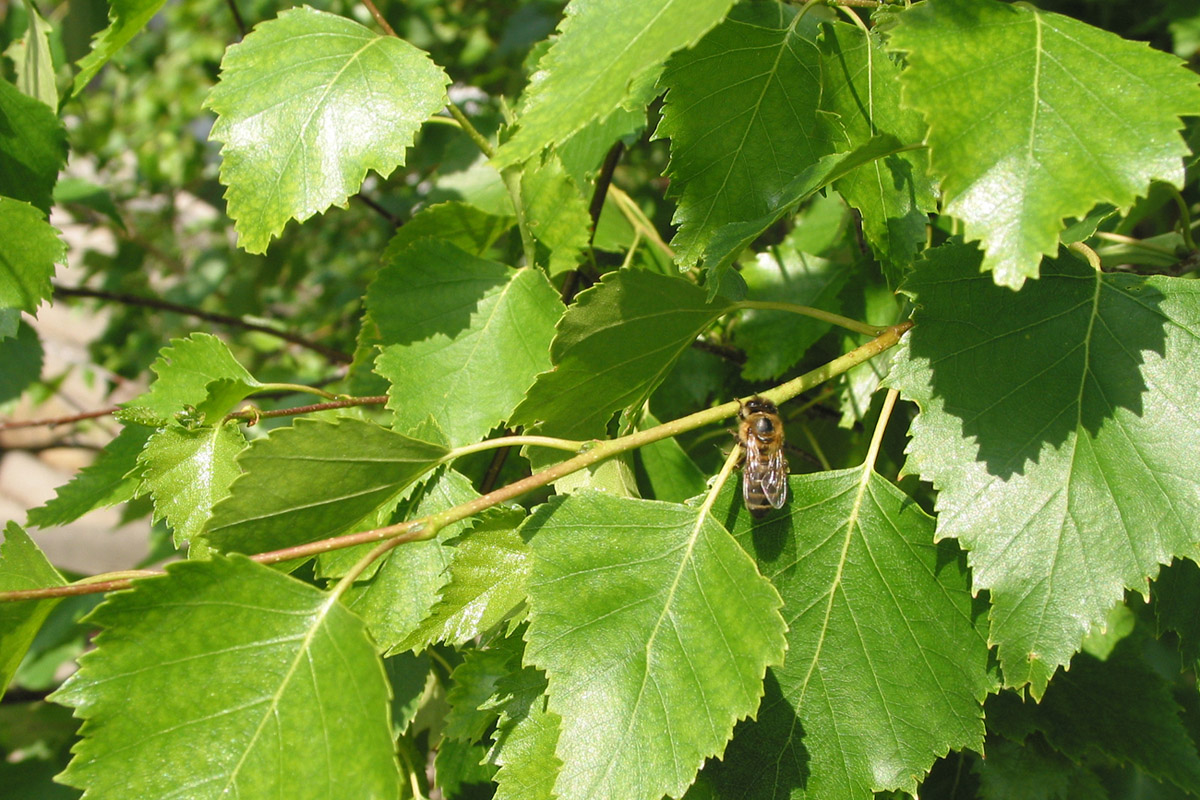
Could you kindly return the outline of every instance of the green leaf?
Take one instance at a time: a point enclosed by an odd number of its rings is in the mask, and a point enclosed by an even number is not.
[[[27,534],[17,523],[9,521],[4,529],[4,540],[0,547],[0,591],[10,591],[63,586],[66,582]],[[41,625],[60,599],[46,599],[0,603],[0,697],[4,693]]]
[[[164,4],[165,0],[110,0],[109,18],[111,23],[94,40],[91,52],[77,63],[81,71],[75,76],[71,95],[76,96],[86,87],[104,65],[142,29]]]
[[[552,276],[574,269],[579,261],[583,250],[588,246],[591,223],[588,204],[580,188],[566,173],[560,160],[554,155],[538,166],[531,165],[523,175],[521,185],[522,202],[525,206],[529,226],[534,236],[550,251],[547,272]]]
[[[1041,258],[1055,254],[1064,217],[1083,218],[1094,205],[1106,202],[1127,210],[1155,179],[1183,187],[1186,145],[1179,133],[1182,115],[1200,115],[1200,86],[1181,60],[1078,21],[1026,5],[982,0],[940,0],[916,5],[902,15],[889,40],[889,47],[905,52],[907,66],[901,77],[904,104],[925,115],[932,171],[940,178],[946,211],[963,221],[967,239],[981,239],[986,254],[982,265],[998,283],[1018,289],[1027,277],[1037,277]]]
[[[748,300],[795,303],[837,313],[842,311],[839,294],[849,275],[845,265],[800,252],[787,241],[760,254],[753,262],[745,264],[740,272],[748,287]],[[798,313],[776,310],[746,309],[733,330],[733,342],[746,353],[747,359],[741,372],[747,381],[775,380],[798,362],[813,343],[830,330],[831,324]]]
[[[693,45],[728,12],[733,0],[602,0],[587,2],[570,2],[551,48],[538,63],[538,72],[525,94],[516,134],[499,148],[494,158],[498,168],[525,161],[549,145],[562,143],[593,120],[604,120],[616,111],[636,85],[654,74],[673,52]]]
[[[396,646],[397,650],[422,649],[438,642],[460,646],[491,629],[523,603],[526,596],[529,567],[529,548],[516,530],[524,516],[518,512],[508,511],[487,515],[466,534],[451,543],[452,556],[440,598],[410,635]]]
[[[66,165],[67,149],[65,128],[52,109],[35,97],[28,96],[6,81],[0,79],[0,196],[0,200],[7,204],[14,200],[25,201],[42,212],[42,222],[48,216],[52,202],[52,191],[59,172]],[[0,205],[0,220],[8,215],[6,208]],[[12,234],[5,231],[0,241],[7,241]]]
[[[786,664],[772,670],[757,721],[739,726],[722,762],[704,768],[723,797],[870,798],[873,791],[900,790],[915,794],[918,780],[947,749],[980,748],[983,740],[982,701],[995,684],[988,672],[988,645],[974,618],[983,611],[972,602],[964,561],[951,543],[933,544],[933,522],[911,499],[878,474],[858,468],[791,477],[791,499],[782,513],[756,522],[741,508],[739,492],[723,491],[714,514],[733,523],[735,534],[783,596],[788,644]]]
[[[888,382],[921,408],[912,426],[908,468],[938,488],[938,538],[957,537],[970,554],[975,590],[988,589],[992,603],[990,641],[997,643],[1007,685],[1029,684],[1039,697],[1057,666],[1066,664],[1090,628],[1101,625],[1126,588],[1147,591],[1147,580],[1174,556],[1197,554],[1195,520],[1200,518],[1200,463],[1179,456],[1200,450],[1200,418],[1193,400],[1200,394],[1200,374],[1192,367],[1200,357],[1200,284],[1184,279],[1098,273],[1068,255],[1043,263],[1041,279],[1016,294],[980,274],[981,254],[971,246],[948,245],[929,252],[904,287],[917,301],[916,326],[897,350]]]
[[[12,58],[17,78],[16,85],[21,92],[46,104],[52,111],[57,112],[59,101],[55,78],[55,72],[50,43],[51,26],[38,12],[30,0],[24,0],[23,4],[28,20],[28,26],[23,39],[12,43],[5,54]]]
[[[504,649],[468,649],[462,663],[457,666],[451,676],[452,686],[446,694],[450,709],[446,716],[444,736],[472,742],[480,739],[498,716],[494,708],[484,708],[485,704],[495,694],[497,682],[511,673],[511,654]]]
[[[435,538],[401,544],[391,549],[368,580],[359,580],[345,592],[346,604],[367,623],[373,638],[388,656],[414,648],[409,643],[411,633],[429,614],[450,577],[448,571],[456,552],[446,543],[460,534],[470,523],[463,521],[441,528]],[[425,487],[423,493],[404,517],[414,519],[444,511],[479,497],[467,477],[448,469]],[[320,566],[322,577],[336,577],[345,574],[357,559],[375,545],[365,545],[322,556]]]
[[[197,538],[211,515],[213,506],[229,494],[230,485],[240,472],[233,459],[246,447],[245,439],[236,425],[222,425],[215,427],[190,430],[171,425],[154,433],[137,459],[143,470],[143,482],[154,501],[154,521],[165,520],[173,530],[176,547]]]
[[[277,18],[258,25],[252,33],[225,53],[220,81],[206,103],[218,116],[210,137],[223,143],[221,181],[229,187],[225,196],[242,247],[252,253],[262,253],[292,217],[301,222],[335,204],[344,208],[371,168],[385,178],[405,160],[405,152],[423,121],[444,105],[449,77],[422,51],[396,37],[376,34],[356,22],[306,7],[283,11]]]
[[[723,224],[753,220],[771,211],[776,196],[796,175],[833,149],[817,125],[817,109],[821,91],[819,54],[813,42],[817,28],[811,17],[798,17],[796,9],[779,4],[736,5],[728,17],[692,48],[674,55],[659,81],[668,90],[656,138],[671,138],[670,193],[679,200],[672,222],[679,228],[672,242],[680,266],[694,267],[715,231]]]
[[[1160,634],[1167,629],[1173,631],[1178,635],[1180,652],[1186,668],[1194,668],[1200,664],[1200,616],[1195,612],[1200,606],[1200,567],[1192,560],[1177,560],[1161,571],[1154,585],[1154,609]]]
[[[17,399],[28,386],[37,381],[41,374],[44,353],[36,331],[28,323],[21,322],[16,336],[0,339],[0,363],[3,367],[0,371],[0,404]]]
[[[565,765],[553,789],[562,800],[614,797],[649,800],[683,794],[704,759],[721,753],[737,719],[753,714],[760,700],[765,667],[783,662],[784,644],[778,594],[727,532],[709,516],[677,505],[612,497],[586,491],[540,507],[522,529],[534,548],[525,661],[547,672],[550,710],[562,717],[557,753]]]
[[[927,129],[919,114],[900,105],[899,67],[885,51],[875,37],[867,38],[857,26],[843,23],[825,24],[819,44],[823,63],[821,108],[837,115],[839,136],[834,137],[838,150],[849,150],[861,145],[878,133],[888,133],[905,143],[923,142]],[[895,284],[925,243],[928,213],[937,209],[934,188],[928,174],[928,150],[918,150],[889,156],[859,167],[835,183],[835,188],[861,215],[863,236]]]
[[[431,416],[446,436],[446,443],[454,447],[478,441],[509,416],[539,372],[550,368],[549,350],[555,322],[562,313],[562,302],[542,272],[532,269],[517,269],[469,255],[451,244],[424,239],[401,252],[393,263],[384,268],[368,290],[366,303],[370,318],[378,327],[383,350],[376,360],[376,371],[391,382],[388,406],[395,414],[395,429],[413,434]]]
[[[329,595],[242,557],[169,564],[166,577],[136,581],[132,591],[113,594],[89,619],[103,629],[97,649],[81,658],[81,668],[53,697],[85,720],[72,762],[59,780],[86,791],[89,798],[166,797],[184,790],[189,797],[397,797],[401,788],[393,749],[389,691],[384,672],[361,622]]]
[[[56,497],[40,507],[29,510],[28,524],[44,529],[67,524],[94,510],[128,501],[135,495],[141,483],[138,457],[153,432],[152,428],[134,424],[126,424],[119,434],[107,444],[93,463],[80,471],[66,484],[56,489]]]
[[[59,232],[48,223],[44,213],[28,203],[0,196],[0,308],[12,308],[34,314],[42,301],[48,299],[52,292],[50,280],[55,271],[55,264],[65,263],[66,246],[58,237]],[[0,171],[5,166],[0,161]]]
[[[685,280],[636,269],[625,269],[605,274],[599,283],[580,295],[559,322],[550,352],[554,370],[540,374],[510,419],[511,424],[529,425],[538,422],[540,430],[551,435],[580,439],[604,436],[606,424],[616,410],[641,405],[696,336],[732,307],[726,299],[706,303],[705,291]]]
[[[293,427],[277,429],[242,452],[236,460],[244,473],[233,482],[230,495],[215,506],[203,537],[213,547],[222,551],[264,552],[326,538],[351,530],[360,521],[394,501],[413,482],[432,467],[447,452],[440,447],[391,432],[377,425],[344,417],[334,422],[300,419]]]
[[[987,704],[988,726],[1020,742],[1037,730],[1051,746],[1076,762],[1101,754],[1121,764],[1133,764],[1151,777],[1170,781],[1193,797],[1200,793],[1200,756],[1180,717],[1181,710],[1171,696],[1170,687],[1154,669],[1137,654],[1137,643],[1126,639],[1105,662],[1083,653],[1072,660],[1071,669],[1055,679],[1040,702],[1022,701],[1016,693],[1003,692]]]
[[[652,491],[653,499],[671,502],[680,502],[700,494],[705,490],[707,477],[673,436],[637,449],[636,455]],[[659,425],[660,421],[648,410],[642,417],[640,428],[644,430]]]
[[[138,422],[149,423],[152,418],[163,424],[173,422],[177,414],[189,406],[208,408],[210,417],[222,417],[236,402],[227,405],[220,401],[230,399],[222,394],[231,386],[255,386],[259,384],[234,357],[223,342],[212,334],[194,333],[184,339],[175,339],[160,351],[159,357],[150,368],[157,376],[147,392],[123,405],[123,409],[135,414],[149,412]],[[217,401],[210,399],[210,385],[225,379],[231,383],[219,383],[215,386]]]
[[[446,800],[457,800],[457,798],[470,798],[478,796],[469,791],[463,791],[466,786],[477,784],[486,784],[490,782],[495,771],[491,766],[485,763],[486,751],[481,745],[453,739],[443,739],[438,746],[434,761],[434,767],[438,789]]]
[[[704,262],[708,273],[706,279],[710,296],[714,296],[730,265],[761,234],[822,188],[834,182],[865,164],[896,154],[905,146],[889,134],[874,137],[848,153],[837,153],[824,156],[788,183],[777,195],[771,210],[756,219],[725,224],[712,235],[705,249]]]
[[[560,718],[546,708],[546,679],[543,673],[530,667],[525,667],[497,682],[497,693],[503,697],[500,717],[493,735],[493,741],[488,760],[500,768],[495,777],[497,788],[494,800],[553,800],[553,787],[563,763],[554,754],[559,735]]]
[[[496,240],[516,222],[514,217],[503,215],[495,215],[464,202],[448,201],[423,208],[401,227],[388,243],[382,257],[383,263],[391,263],[397,260],[403,250],[424,238],[436,238],[454,245],[473,256],[482,257]]]

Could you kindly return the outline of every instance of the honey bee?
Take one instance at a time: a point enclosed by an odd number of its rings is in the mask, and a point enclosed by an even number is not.
[[[788,463],[784,455],[784,427],[775,404],[756,395],[743,403],[739,410],[738,442],[743,449],[743,497],[746,508],[756,518],[764,515],[772,508],[782,508],[787,498]]]

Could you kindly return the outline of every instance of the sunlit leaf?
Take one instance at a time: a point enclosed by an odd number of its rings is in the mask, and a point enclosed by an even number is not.
[[[375,33],[353,21],[307,7],[284,10],[278,17],[258,25],[252,33],[225,52],[220,80],[206,103],[218,116],[210,137],[223,143],[221,181],[228,186],[225,198],[241,244],[249,252],[262,254],[291,218],[302,222],[332,205],[344,206],[360,186],[369,168],[385,177],[404,162],[406,150],[420,125],[444,104],[448,76],[419,49],[398,38]]]
[[[66,246],[58,237],[59,232],[47,222],[45,214],[27,203],[0,196],[0,308],[16,309],[34,314],[40,303],[51,296],[51,279],[55,271],[55,265],[65,261]]]
[[[548,145],[560,143],[595,119],[603,120],[615,111],[639,80],[652,77],[672,53],[695,43],[706,31],[722,20],[734,0],[601,0],[589,2],[570,2],[551,48],[538,63],[538,70],[525,96],[517,133],[499,148],[494,159],[499,167],[527,160]]]
[[[40,529],[66,524],[91,511],[125,502],[133,497],[141,483],[138,457],[154,429],[134,424],[126,424],[120,433],[106,445],[92,464],[82,469],[66,484],[56,489],[56,497],[29,511],[27,523]]]
[[[124,47],[149,21],[164,4],[165,0],[111,0],[109,7],[109,26],[99,33],[94,39],[91,52],[78,62],[79,72],[75,77],[71,95],[78,95],[117,51]]]
[[[995,282],[1018,289],[1027,277],[1037,277],[1040,260],[1055,253],[1065,217],[1083,218],[1098,202],[1128,209],[1155,179],[1183,186],[1183,158],[1189,151],[1181,135],[1181,115],[1200,115],[1200,84],[1180,59],[1073,19],[1022,5],[985,0],[939,0],[917,4],[903,14],[889,38],[889,47],[905,53],[906,68],[901,76],[904,103],[925,115],[932,172],[940,178],[946,211],[963,221],[967,238],[981,240],[986,254],[981,267],[994,272]]]
[[[85,720],[75,757],[59,780],[87,791],[88,798],[168,797],[186,787],[187,797],[397,797],[400,787],[391,731],[389,691],[381,664],[361,622],[328,594],[243,558],[216,556],[212,559],[169,564],[167,577],[139,581],[132,591],[112,595],[89,619],[101,628],[96,650],[81,658],[81,669],[53,696]]]
[[[756,713],[766,666],[782,662],[784,628],[777,593],[731,536],[709,516],[682,506],[583,492],[539,508],[522,529],[533,548],[526,661],[546,672],[550,710],[562,718],[556,753],[565,765],[553,789],[561,799],[622,797],[631,800],[658,800],[664,793],[679,797],[691,782],[702,760],[722,752],[737,720]]]

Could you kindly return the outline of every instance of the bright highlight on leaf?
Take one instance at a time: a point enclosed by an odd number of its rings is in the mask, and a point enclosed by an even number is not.
[[[888,382],[921,407],[913,426],[909,467],[938,488],[938,537],[958,539],[969,554],[975,588],[989,590],[992,603],[990,641],[997,643],[1006,683],[1017,688],[1028,682],[1039,697],[1056,668],[1067,663],[1089,629],[1100,625],[1126,589],[1146,592],[1148,579],[1175,556],[1197,557],[1196,519],[1200,519],[1200,460],[1181,455],[1200,452],[1200,372],[1200,283],[1187,279],[1099,273],[1067,254],[1044,263],[1040,280],[1015,294],[979,274],[981,254],[971,246],[949,245],[930,252],[904,287],[917,302],[916,325],[897,352]]]
[[[499,148],[494,161],[501,167],[525,161],[549,145],[560,144],[593,120],[602,120],[617,110],[639,81],[651,78],[673,52],[691,45],[725,16],[733,0],[577,0],[569,4],[553,45],[539,63],[525,97],[517,133]]]
[[[629,800],[657,800],[665,793],[677,798],[690,785],[702,760],[721,753],[736,721],[756,713],[766,666],[782,663],[784,624],[779,615],[779,596],[732,537],[710,517],[680,505],[625,499],[587,491],[541,507],[522,528],[534,548],[530,587],[530,619],[525,660],[547,672],[550,710],[562,718],[556,753],[565,765],[553,790],[561,800],[620,797]]]
[[[81,659],[81,669],[53,697],[85,720],[74,760],[60,779],[99,800],[177,796],[184,786],[188,797],[393,798],[401,791],[393,749],[389,689],[379,660],[361,622],[328,594],[244,558],[216,556],[211,560],[170,564],[167,577],[140,581],[132,591],[113,595],[91,615],[91,621],[102,629],[96,650]]]
[[[271,238],[279,235],[289,219],[303,221],[333,205],[344,206],[360,186],[369,168],[386,177],[404,161],[406,150],[423,121],[444,105],[448,76],[420,50],[395,37],[379,35],[352,21],[306,7],[287,11],[258,27],[240,43],[230,48],[222,62],[221,80],[208,98],[208,106],[219,115],[210,137],[223,143],[221,177],[227,188],[228,214],[235,220],[241,246],[251,253],[264,253]]]
[[[983,265],[999,284],[1019,289],[1027,277],[1037,277],[1040,260],[1056,251],[1064,217],[1083,218],[1097,203],[1110,203],[1125,210],[1157,180],[1183,186],[1183,160],[1189,149],[1179,134],[1181,115],[1200,115],[1200,85],[1179,59],[1072,19],[1021,5],[985,0],[936,0],[918,4],[900,16],[900,25],[890,34],[889,47],[905,52],[907,67],[901,76],[904,103],[925,114],[932,171],[940,177],[947,212],[963,221],[968,240],[980,239],[986,254]]]

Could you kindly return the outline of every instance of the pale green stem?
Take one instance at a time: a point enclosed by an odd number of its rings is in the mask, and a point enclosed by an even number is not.
[[[1189,251],[1197,251],[1197,246],[1192,234],[1191,213],[1186,201],[1183,197],[1178,188],[1170,184],[1166,184],[1170,193],[1174,199],[1180,212],[1182,234],[1185,245]]]
[[[1146,251],[1173,257],[1175,256],[1175,251],[1171,248],[1143,241],[1135,238],[1120,234],[1099,231],[1094,234],[1095,238],[1116,243],[1138,248]]]
[[[337,400],[342,398],[338,395],[321,390],[314,387],[299,384],[285,383],[263,383],[254,388],[254,394],[272,392],[290,392],[310,394],[321,397],[327,400]]]
[[[1083,255],[1096,272],[1102,271],[1100,258],[1096,252],[1086,245],[1081,242],[1074,242],[1068,245],[1068,249]]]
[[[609,193],[631,226],[670,259],[674,260],[676,255],[672,248],[665,242],[634,200],[626,193],[615,185],[610,185]]]
[[[842,327],[855,332],[874,337],[887,330],[887,326],[876,326],[861,322],[830,312],[806,306],[784,302],[743,300],[734,304],[734,308],[743,309],[778,310],[807,316]]]
[[[712,482],[704,501],[699,510],[698,519],[698,524],[702,523],[704,518],[709,514],[717,496],[733,471],[742,459],[742,449],[739,443],[732,448],[716,478]]]
[[[823,450],[811,431],[810,427],[805,423],[801,423],[801,429],[814,453],[824,470],[828,471],[832,469],[830,463],[823,452]]]
[[[489,140],[478,131],[463,112],[453,102],[448,102],[446,108],[461,128],[483,153],[486,157],[491,158],[494,154],[494,149]]]
[[[898,396],[898,391],[894,389],[888,389],[872,438],[864,463],[864,472],[869,473],[874,470],[874,467],[886,427]]]
[[[448,462],[473,453],[511,446],[535,446],[578,453],[586,443],[582,441],[569,440],[551,437],[528,435],[513,435],[489,440],[453,449],[441,461]]]

